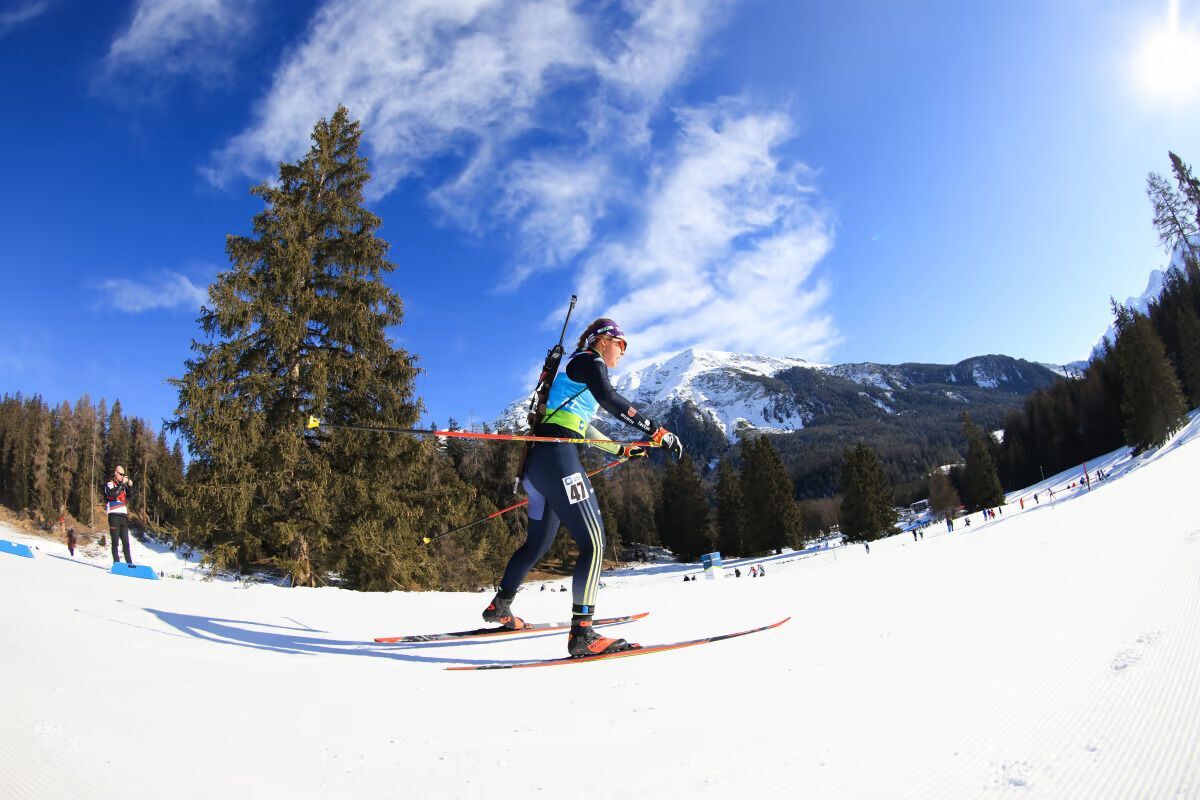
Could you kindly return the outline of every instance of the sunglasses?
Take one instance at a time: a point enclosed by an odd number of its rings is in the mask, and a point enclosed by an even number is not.
[[[623,339],[609,336],[609,340],[614,342],[619,345],[621,352],[624,353],[627,348],[627,342]]]

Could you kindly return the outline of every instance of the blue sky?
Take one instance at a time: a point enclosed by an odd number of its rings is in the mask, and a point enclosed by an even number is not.
[[[626,369],[692,346],[802,357],[816,361],[945,362],[990,352],[1059,363],[1084,357],[1109,324],[1107,298],[1140,294],[1151,269],[1163,265],[1143,187],[1147,171],[1167,172],[1169,148],[1200,165],[1200,2],[813,2],[761,0],[413,0],[257,0],[1,0],[0,95],[7,193],[0,225],[5,291],[0,309],[0,391],[43,394],[50,401],[103,396],[156,423],[173,412],[175,396],[165,379],[181,375],[207,285],[226,266],[225,235],[246,233],[260,205],[246,190],[304,152],[313,123],[344,103],[361,122],[372,173],[370,200],[399,269],[388,280],[407,305],[396,342],[419,356],[427,421],[485,421],[526,391],[572,291],[580,294],[579,318],[614,315],[631,334]]]

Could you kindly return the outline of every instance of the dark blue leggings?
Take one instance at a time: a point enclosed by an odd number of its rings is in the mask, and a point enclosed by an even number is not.
[[[578,445],[566,444],[537,443],[530,449],[522,479],[529,501],[529,522],[526,541],[511,557],[499,586],[506,593],[515,592],[532,566],[548,552],[558,531],[560,523],[565,524],[580,551],[573,575],[573,604],[589,608],[594,605],[601,571],[604,547],[604,528],[595,494],[579,458]]]

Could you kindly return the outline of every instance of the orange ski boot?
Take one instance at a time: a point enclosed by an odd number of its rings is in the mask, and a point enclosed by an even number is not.
[[[505,597],[499,592],[483,612],[482,617],[486,622],[497,623],[509,629],[518,630],[524,627],[524,622],[513,614],[511,608],[512,597]]]
[[[568,647],[569,655],[574,658],[621,652],[639,647],[639,645],[629,643],[624,639],[617,639],[601,636],[593,629],[591,620],[575,620],[568,638]]]

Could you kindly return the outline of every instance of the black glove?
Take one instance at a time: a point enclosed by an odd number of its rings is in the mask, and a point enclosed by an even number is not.
[[[659,428],[653,435],[651,440],[657,443],[663,448],[675,456],[677,460],[681,459],[683,455],[683,446],[678,436],[668,431],[664,428]]]

